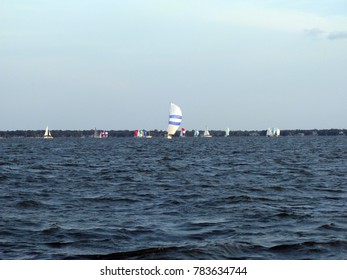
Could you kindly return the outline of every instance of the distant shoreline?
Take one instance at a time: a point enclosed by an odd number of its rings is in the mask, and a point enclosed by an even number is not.
[[[296,130],[281,130],[281,136],[347,136],[347,129],[310,129],[308,130],[298,129]],[[13,131],[0,131],[0,138],[42,138],[45,130],[15,130]],[[59,137],[92,138],[95,134],[95,130],[51,130],[52,135],[54,138]],[[230,137],[245,136],[266,136],[266,130],[258,130],[240,131],[242,130],[235,131],[231,130],[229,135]],[[108,132],[110,138],[117,137],[134,137],[134,130],[109,130]],[[149,130],[150,135],[153,137],[164,137],[167,131],[159,130]],[[222,130],[210,130],[211,135],[215,137],[224,137],[226,133]],[[194,131],[192,130],[186,130],[186,137],[193,137]],[[176,136],[179,136],[179,132],[176,132]],[[203,130],[200,130],[200,135],[202,134]]]

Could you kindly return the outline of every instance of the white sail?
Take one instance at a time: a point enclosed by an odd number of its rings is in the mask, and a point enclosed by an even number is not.
[[[206,126],[204,133],[204,135],[202,136],[207,137],[212,137],[209,132],[207,127]]]
[[[48,126],[47,126],[45,131],[44,138],[45,139],[52,139],[53,138],[49,130]]]
[[[266,136],[270,137],[273,136],[272,129],[270,128],[268,128],[266,134]]]
[[[95,138],[99,138],[99,135],[97,129],[95,128],[93,137]]]
[[[200,133],[199,130],[195,130],[194,133],[194,137],[198,137]]]
[[[101,132],[100,131],[99,138],[108,138],[108,131],[105,130]]]
[[[168,126],[167,130],[168,136],[168,138],[173,138],[171,137],[175,134],[179,127],[182,121],[182,112],[180,108],[180,107],[173,103],[171,103],[170,106],[170,110]]]
[[[268,128],[266,134],[266,136],[271,137],[276,137],[280,136],[280,129],[278,128]]]
[[[230,133],[230,129],[228,127],[225,131],[225,137],[228,137]]]

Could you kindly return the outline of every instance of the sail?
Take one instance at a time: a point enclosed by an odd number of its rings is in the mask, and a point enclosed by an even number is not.
[[[168,126],[167,131],[169,139],[170,138],[173,136],[178,129],[182,121],[182,112],[180,108],[180,107],[173,103],[171,103],[170,106],[170,110]]]
[[[50,139],[53,138],[47,125],[44,135],[45,140],[46,139]]]
[[[108,138],[108,131],[105,130],[101,132],[99,136],[99,138]]]
[[[208,128],[206,126],[205,132],[204,130],[204,135],[202,136],[207,137],[212,137],[209,132]]]
[[[273,136],[277,137],[280,136],[280,129],[278,128],[268,128],[266,134],[266,136],[271,137],[275,137]]]
[[[228,137],[230,133],[230,129],[228,127],[225,131],[225,137]]]
[[[275,136],[280,136],[280,129],[278,128],[276,128]]]
[[[50,135],[50,133],[48,128],[47,126],[45,132],[44,136],[46,136],[46,137]]]
[[[272,129],[270,128],[268,128],[266,134],[266,136],[270,137],[273,136]]]
[[[199,130],[195,130],[194,133],[194,137],[198,137],[200,133]]]

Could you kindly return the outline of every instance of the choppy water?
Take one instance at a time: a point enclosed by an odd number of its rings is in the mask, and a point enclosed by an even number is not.
[[[106,139],[22,139],[0,140],[0,259],[347,259],[347,137],[284,137],[276,138],[254,137],[221,138],[149,139],[120,138]]]

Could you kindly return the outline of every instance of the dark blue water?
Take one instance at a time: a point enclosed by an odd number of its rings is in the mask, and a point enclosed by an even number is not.
[[[284,137],[276,138],[254,137],[217,138],[153,139],[116,138],[104,139],[0,139],[0,259],[347,259],[347,137]]]

